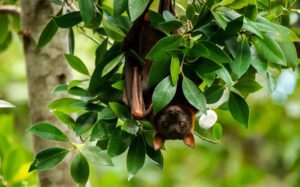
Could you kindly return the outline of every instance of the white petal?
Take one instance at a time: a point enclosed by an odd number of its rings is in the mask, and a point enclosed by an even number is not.
[[[218,117],[217,116],[216,112],[212,110],[207,110],[207,115],[203,114],[200,116],[199,121],[199,126],[204,129],[208,129],[212,127],[216,122]]]

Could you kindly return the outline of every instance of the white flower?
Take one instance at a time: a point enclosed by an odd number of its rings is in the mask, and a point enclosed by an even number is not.
[[[199,118],[199,126],[202,128],[207,130],[208,129],[212,127],[216,122],[218,117],[217,116],[216,112],[212,110],[207,110],[207,114],[205,115],[206,114],[201,114]]]

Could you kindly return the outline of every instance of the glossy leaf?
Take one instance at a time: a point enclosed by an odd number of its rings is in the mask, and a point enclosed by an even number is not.
[[[121,63],[124,56],[123,52],[122,54],[119,55],[113,59],[107,64],[106,65],[103,69],[102,73],[102,77],[106,75],[112,71],[119,63]]]
[[[83,185],[87,183],[89,176],[89,165],[85,157],[80,153],[79,152],[73,160],[71,164],[70,172],[73,180],[77,183]]]
[[[76,25],[82,21],[82,18],[79,11],[74,11],[76,12],[72,12],[59,16],[54,16],[53,18],[57,26],[61,28],[68,28],[72,27]]]
[[[117,118],[117,117],[110,107],[108,107],[110,106],[106,107],[100,111],[99,115],[98,113],[98,118],[104,120],[108,120]]]
[[[281,25],[274,23],[261,16],[258,16],[257,19],[257,25],[259,26],[260,30],[266,32],[266,36],[267,35],[270,37],[275,39],[280,42],[295,42],[300,41],[299,37],[290,29]]]
[[[220,100],[220,99],[222,96],[224,91],[224,87],[223,87],[219,85],[216,85],[212,86],[205,90],[204,94],[207,102],[209,104],[215,103]]]
[[[295,68],[297,66],[298,62],[297,63],[298,58],[296,48],[294,44],[295,43],[289,42],[285,42],[287,43],[281,43],[279,44],[282,51],[285,57],[287,63],[290,67]]]
[[[203,113],[206,114],[207,109],[206,106],[206,100],[204,95],[196,84],[186,77],[184,77],[183,80],[182,85],[183,93],[185,97],[191,105],[198,109],[199,110]]]
[[[53,113],[55,117],[63,123],[67,125],[71,128],[74,129],[75,125],[75,123],[74,119],[70,117],[70,116],[62,112],[56,111],[53,112]]]
[[[229,110],[234,119],[243,125],[247,128],[248,128],[249,114],[249,110],[248,105],[244,99],[242,97],[235,93],[231,92],[229,97],[228,104]]]
[[[282,51],[279,45],[276,41],[266,34],[263,34],[264,38],[265,39],[261,39],[255,36],[252,37],[252,41],[259,56],[263,58],[271,63],[282,65],[286,66],[286,60]]]
[[[103,120],[99,120],[95,125],[92,131],[90,141],[103,140],[105,140],[109,138],[109,134],[108,130],[107,125],[113,125],[111,124],[106,124],[109,123]]]
[[[80,9],[80,13],[86,26],[90,26],[93,25],[93,22],[95,18],[96,12],[94,4],[94,0],[78,0],[78,4]]]
[[[69,54],[65,54],[65,57],[72,68],[77,71],[83,74],[88,75],[89,75],[88,69],[87,68],[80,58],[77,57],[73,55]]]
[[[232,69],[234,72],[238,77],[239,78],[247,71],[250,66],[252,58],[251,57],[251,51],[247,40],[244,38],[238,43],[237,54],[237,55],[233,62],[230,64]]]
[[[260,85],[254,80],[250,78],[242,78],[244,79],[240,79],[234,86],[234,88],[235,88],[241,92],[246,93],[252,93],[257,91],[261,89],[263,87]]]
[[[118,103],[114,102],[110,102],[109,105],[110,107],[117,117],[124,121],[126,121],[126,120],[131,118],[131,116],[130,112],[127,107],[124,106]]]
[[[81,110],[85,108],[85,103],[82,101],[77,99],[69,98],[63,98],[54,101],[48,105],[48,108],[62,112],[69,113],[76,112],[78,112],[83,111]]]
[[[75,131],[77,136],[79,136],[86,132],[93,127],[93,126],[97,120],[97,113],[93,112],[88,112],[83,114],[78,117],[75,123]]]
[[[113,5],[114,15],[115,17],[119,17],[122,13],[126,11],[128,7],[128,0],[113,0]]]
[[[42,32],[40,37],[39,38],[37,46],[37,48],[41,48],[47,44],[54,36],[56,33],[58,29],[58,27],[53,19],[51,19]]]
[[[180,62],[178,57],[174,56],[173,55],[171,62],[170,70],[172,82],[173,85],[176,85],[179,78],[180,68]]]
[[[160,150],[154,150],[154,148],[149,146],[150,145],[146,145],[146,150],[147,154],[152,161],[159,167],[161,168],[159,169],[163,169],[163,156]]]
[[[69,141],[67,136],[60,130],[56,127],[48,123],[38,123],[29,128],[28,131],[35,135],[39,136],[40,137],[52,140],[61,141]]]
[[[81,150],[82,154],[86,157],[87,161],[91,163],[96,166],[113,166],[113,163],[111,159],[106,152],[101,150],[99,147],[95,146],[84,146]]]
[[[170,35],[159,40],[155,45],[150,51],[147,55],[146,57],[148,60],[157,61],[163,61],[169,58],[168,50],[169,51],[175,49],[180,46],[180,45],[183,41],[183,39],[181,35]]]
[[[161,80],[167,76],[170,70],[170,60],[165,60],[167,61],[156,61],[152,63],[149,74],[148,83],[148,87],[150,87],[156,84],[161,81]]]
[[[128,0],[128,8],[130,16],[132,23],[135,20],[143,13],[149,2],[149,0]]]
[[[125,35],[123,31],[119,28],[119,26],[113,23],[109,22],[105,20],[103,20],[102,23],[104,29],[107,35],[114,40],[118,42],[122,42],[125,37]]]
[[[177,85],[175,85],[173,86],[169,76],[164,79],[156,86],[152,96],[153,109],[153,113],[156,114],[163,108],[168,104],[169,104],[175,95],[177,87]]]
[[[139,127],[137,122],[135,122],[137,121],[133,119],[129,119],[125,121],[121,128],[121,130],[122,130],[130,134],[134,134],[133,135],[137,134],[138,130],[139,132]]]
[[[132,136],[124,131],[123,132],[120,128],[116,128],[111,135],[108,145],[107,150],[108,155],[112,157],[117,156],[121,154],[127,149],[130,144],[132,140]]]
[[[145,154],[146,152],[145,143],[142,137],[143,136],[138,136],[131,144],[129,150],[128,149],[127,160],[128,179],[129,181],[133,176],[137,174],[137,172],[141,169],[144,164],[145,160]]]
[[[29,169],[29,172],[35,170],[47,170],[52,168],[60,163],[65,157],[69,151],[69,150],[62,148],[57,147],[53,147],[53,148],[44,149],[37,154],[34,161],[31,165]]]
[[[198,58],[199,57],[203,57],[213,61],[220,64],[225,63],[230,63],[232,60],[230,58],[224,51],[214,44],[208,41],[202,41],[200,42],[195,44],[191,50],[190,51],[189,55],[192,57]]]

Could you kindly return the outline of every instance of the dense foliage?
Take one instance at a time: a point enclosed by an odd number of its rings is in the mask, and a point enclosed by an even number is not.
[[[148,85],[155,87],[153,99],[154,111],[158,111],[168,104],[166,100],[171,100],[178,84],[182,84],[184,94],[188,101],[203,113],[215,105],[208,105],[219,101],[223,95],[229,95],[218,108],[229,111],[235,120],[248,128],[249,108],[244,98],[249,94],[259,90],[262,86],[255,79],[258,72],[267,80],[270,91],[276,87],[275,77],[281,69],[290,68],[295,68],[298,63],[297,55],[293,42],[300,41],[294,32],[278,23],[282,23],[289,15],[292,10],[293,4],[288,2],[285,7],[279,6],[283,12],[278,15],[270,11],[268,1],[240,1],[224,0],[222,1],[193,1],[190,5],[180,4],[185,10],[177,9],[178,14],[176,18],[166,10],[161,16],[154,11],[150,11],[150,20],[153,27],[165,33],[166,37],[160,40],[147,55],[147,59],[153,61]],[[86,0],[78,0],[79,12],[74,5],[53,0],[52,2],[62,6],[68,13],[61,11],[49,21],[36,46],[40,48],[47,44],[59,28],[70,28],[69,53],[65,57],[74,70],[86,75],[86,79],[73,81],[56,87],[53,92],[68,92],[70,97],[57,100],[48,105],[53,110],[53,114],[75,132],[82,140],[82,144],[70,143],[73,148],[50,148],[39,152],[29,170],[41,169],[49,169],[59,163],[69,151],[77,150],[78,154],[73,160],[71,168],[71,175],[77,183],[86,183],[89,175],[89,164],[112,165],[111,157],[122,154],[129,148],[127,155],[127,167],[130,178],[137,173],[144,163],[146,155],[162,168],[163,164],[163,159],[160,151],[154,151],[152,147],[152,126],[146,121],[139,121],[133,120],[127,107],[122,104],[122,93],[124,86],[123,70],[124,64],[124,53],[121,48],[121,44],[134,20],[144,11],[148,1],[115,0],[113,10],[102,1]],[[99,44],[96,52],[95,69],[91,76],[85,65],[74,53],[74,28]],[[40,122],[28,130],[36,135],[53,140],[70,142],[62,132],[50,124]],[[211,131],[212,137],[217,140],[221,137],[222,129],[220,125],[216,125]],[[171,31],[182,30],[182,34],[171,35]],[[202,130],[197,126],[195,133],[201,136]],[[155,93],[165,94],[155,98]],[[183,76],[183,82],[179,81],[178,76]],[[93,30],[93,36],[88,30]],[[203,81],[199,86],[199,79]]]

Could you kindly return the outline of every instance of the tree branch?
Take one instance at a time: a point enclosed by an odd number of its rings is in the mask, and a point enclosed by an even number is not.
[[[12,5],[4,5],[0,6],[0,14],[6,13],[10,14],[14,14],[15,15],[20,16],[21,9],[20,8],[20,7]]]

